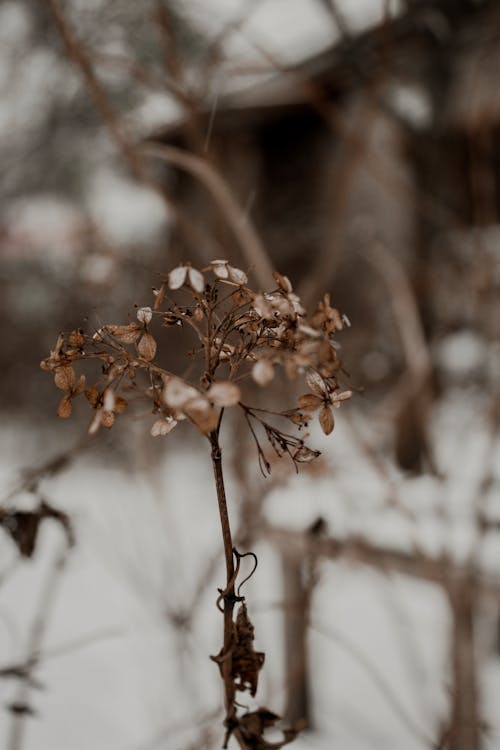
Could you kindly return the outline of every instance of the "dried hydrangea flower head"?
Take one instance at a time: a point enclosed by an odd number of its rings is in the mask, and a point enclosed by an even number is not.
[[[339,383],[341,365],[334,335],[344,327],[346,321],[332,305],[327,294],[309,318],[288,277],[275,272],[275,288],[265,294],[249,288],[247,274],[224,260],[215,260],[206,268],[198,271],[189,264],[182,264],[170,271],[161,287],[154,290],[154,305],[138,308],[135,319],[127,324],[107,324],[89,336],[79,330],[60,336],[51,355],[40,364],[42,368],[53,373],[56,386],[65,392],[57,410],[61,418],[71,417],[73,400],[83,393],[94,413],[88,432],[96,432],[100,427],[111,428],[130,400],[141,396],[149,399],[154,419],[150,433],[156,437],[169,435],[181,420],[188,420],[207,436],[216,429],[226,407],[237,407],[242,411],[255,441],[262,471],[269,472],[270,465],[261,446],[260,435],[264,434],[275,453],[280,456],[287,454],[295,464],[312,460],[319,454],[306,446],[306,435],[291,434],[275,425],[278,416],[302,431],[316,412],[323,432],[328,435],[334,428],[333,409],[352,396],[351,390],[342,390]],[[273,381],[277,368],[281,368],[290,379],[303,376],[309,392],[300,396],[294,408],[281,411],[261,410],[246,404],[243,395],[245,381],[248,377],[264,388]],[[175,326],[188,329],[196,339],[196,356],[201,364],[200,377],[193,383],[156,363],[159,348],[168,346],[168,334],[161,329]],[[80,360],[100,360],[101,368],[100,379],[88,385],[83,374],[78,378],[74,368]]]
[[[236,697],[239,690],[255,695],[265,655],[253,648],[254,630],[237,580],[242,556],[233,546],[223,476],[219,433],[224,410],[230,407],[241,410],[256,445],[261,471],[266,475],[271,465],[261,444],[262,435],[277,456],[288,456],[296,467],[317,457],[320,453],[307,446],[305,428],[316,411],[323,433],[330,434],[334,427],[333,409],[353,395],[340,387],[341,365],[334,335],[343,328],[345,321],[326,295],[309,318],[287,277],[274,273],[275,286],[270,292],[254,292],[248,285],[247,274],[224,260],[215,260],[202,271],[184,263],[171,271],[154,294],[154,304],[138,308],[135,319],[126,324],[107,324],[89,336],[78,330],[59,337],[50,356],[41,363],[43,369],[53,373],[56,386],[65,393],[57,410],[62,419],[71,416],[73,400],[83,393],[94,412],[88,429],[91,434],[103,427],[110,429],[133,398],[147,399],[151,406],[152,420],[151,433],[155,438],[169,435],[183,419],[191,423],[209,439],[226,566],[226,586],[219,590],[217,605],[224,615],[223,646],[215,657],[224,686],[226,746],[232,734],[242,749],[283,747],[294,739],[300,727],[284,728],[281,741],[269,743],[263,734],[280,718],[266,707],[241,714],[241,704]],[[302,377],[308,389],[293,408],[282,411],[258,408],[245,402],[245,384],[252,380],[263,389],[271,385],[279,368],[291,379]],[[191,380],[164,368],[162,354],[169,351],[171,330],[179,327],[193,343],[190,371],[198,371]],[[77,376],[75,365],[86,360],[100,364],[98,380],[88,385],[84,375]],[[234,619],[235,603],[242,604]]]

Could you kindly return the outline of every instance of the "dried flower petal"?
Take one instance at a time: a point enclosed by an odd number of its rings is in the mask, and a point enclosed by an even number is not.
[[[91,386],[85,390],[85,395],[92,407],[97,408],[100,401],[100,397],[101,395],[99,389],[95,386]]]
[[[228,279],[229,275],[228,265],[229,265],[227,260],[215,260],[211,262],[212,270],[215,276],[221,279]]]
[[[115,420],[115,416],[112,411],[102,410],[101,414],[101,418],[100,422],[104,428],[109,429],[114,425]]]
[[[185,283],[188,270],[188,266],[181,265],[171,271],[168,275],[168,284],[169,288],[173,290],[180,289]]]
[[[170,433],[174,429],[178,422],[172,417],[166,417],[157,420],[151,427],[150,434],[155,437],[160,436],[164,436]]]
[[[209,403],[207,399],[201,395],[186,402],[183,407],[183,411],[196,425],[203,434],[207,435],[217,427],[219,418],[218,414]]]
[[[140,340],[137,346],[137,350],[142,357],[150,362],[154,358],[156,354],[157,346],[156,342],[153,336],[149,333],[145,333]]]
[[[85,385],[86,380],[85,375],[82,374],[79,378],[76,384],[73,389],[73,396],[79,395],[79,394],[83,392]]]
[[[293,455],[293,460],[296,462],[307,463],[312,461],[316,459],[320,455],[320,451],[313,450],[302,444],[298,449]]]
[[[140,336],[143,330],[141,326],[134,322],[127,326],[119,325],[109,325],[105,327],[106,331],[109,333],[121,343],[126,344],[130,344],[135,343]]]
[[[285,293],[289,294],[292,290],[292,286],[290,281],[288,277],[280,274],[279,272],[274,272],[273,275],[274,279],[277,281],[278,285]]]
[[[192,289],[197,292],[201,294],[204,290],[205,286],[205,282],[203,276],[201,272],[189,266],[188,271],[188,277],[189,283]]]
[[[334,420],[333,413],[329,406],[325,405],[322,409],[319,414],[319,422],[322,430],[325,435],[329,435],[333,431],[334,427]]]
[[[265,386],[274,379],[274,368],[270,361],[266,359],[260,359],[253,365],[252,370],[252,377],[257,384],[261,386]]]
[[[137,317],[138,321],[146,325],[150,323],[152,319],[153,315],[152,311],[150,307],[142,307],[137,310]]]
[[[85,340],[83,335],[81,331],[75,329],[71,331],[68,340],[71,347],[79,349],[83,347]]]
[[[305,379],[307,384],[312,391],[316,394],[320,396],[324,396],[327,391],[324,380],[320,374],[314,370],[309,370],[306,374]]]
[[[299,397],[298,402],[299,407],[307,411],[314,411],[320,407],[324,403],[324,399],[319,396],[309,393],[303,395]]]
[[[166,383],[163,392],[163,399],[173,410],[181,409],[187,401],[196,398],[200,395],[198,390],[188,383],[180,378],[174,377],[170,377]]]
[[[60,389],[66,391],[71,391],[73,387],[76,377],[74,369],[71,365],[63,365],[55,368],[54,381],[56,386]]]
[[[114,413],[117,414],[123,413],[126,409],[128,405],[128,403],[126,399],[120,396],[116,396],[115,398]]]
[[[240,269],[230,266],[228,267],[229,275],[229,279],[234,283],[239,285],[243,285],[248,282],[248,278],[246,274]]]
[[[65,419],[70,417],[72,413],[72,404],[71,397],[68,395],[63,397],[63,398],[59,404],[57,412],[57,416],[61,418]]]
[[[242,396],[238,386],[228,381],[221,381],[219,382],[213,383],[207,392],[207,396],[212,402],[218,406],[225,407],[233,406],[237,404]]]

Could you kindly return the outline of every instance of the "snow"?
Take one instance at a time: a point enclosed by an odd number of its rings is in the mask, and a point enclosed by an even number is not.
[[[71,750],[135,750],[160,747],[168,735],[168,748],[181,750],[198,736],[192,722],[209,715],[216,741],[219,729],[220,686],[216,668],[207,656],[219,650],[221,621],[215,606],[216,590],[224,576],[208,453],[201,441],[175,448],[169,435],[161,462],[152,455],[154,441],[144,444],[126,469],[86,456],[65,473],[44,482],[43,490],[54,504],[72,513],[79,543],[70,554],[43,644],[45,657],[36,673],[46,687],[33,691],[32,701],[41,718],[30,720],[25,750],[49,750],[71,737]],[[299,750],[404,748],[408,750],[424,750],[446,712],[450,617],[445,597],[437,586],[340,560],[320,563],[320,583],[315,591],[309,640],[315,731],[304,733],[294,745]],[[346,419],[340,413],[332,440],[314,432],[311,442],[327,451],[325,474],[313,478],[304,473],[271,492],[265,503],[268,522],[301,530],[321,515],[337,537],[355,534],[396,549],[418,548],[437,555],[446,548],[460,561],[478,544],[471,526],[474,492],[488,444],[478,412],[457,395],[445,403],[435,425],[440,443],[450,446],[439,457],[448,479],[403,477],[391,466],[388,472],[415,521],[388,503],[383,480],[359,455]],[[281,562],[275,551],[262,541],[256,548],[260,567],[245,589],[257,635],[257,648],[268,652],[257,701],[280,712],[284,698],[282,636]],[[37,608],[42,582],[61,538],[55,524],[46,522],[35,559],[21,563],[1,587],[0,647],[1,665],[24,656],[29,625]],[[12,487],[13,465],[23,462],[16,446],[23,443],[23,431],[0,434],[3,460],[0,476],[4,488]],[[495,662],[486,652],[482,677],[488,718],[496,722],[493,697],[500,675]],[[479,563],[494,575],[498,567],[498,538],[486,535],[478,550]],[[451,438],[463,424],[468,425],[466,459],[456,465]],[[238,525],[237,482],[228,476],[231,520]],[[13,556],[12,543],[4,540],[1,549],[3,570]],[[178,630],[171,623],[192,609],[188,630]],[[483,642],[491,641],[491,616],[483,622]],[[1,681],[4,704],[12,697],[13,686]],[[10,717],[5,711],[0,718],[0,735],[6,733]],[[151,467],[146,474],[137,469],[144,461]],[[206,582],[198,599],[195,592],[204,578]]]

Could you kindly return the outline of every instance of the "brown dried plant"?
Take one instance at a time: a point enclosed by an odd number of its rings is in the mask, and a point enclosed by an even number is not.
[[[241,555],[233,546],[226,499],[219,437],[225,408],[240,409],[256,445],[261,472],[268,475],[271,466],[266,451],[290,458],[296,469],[301,463],[313,461],[320,453],[307,445],[307,425],[316,411],[323,433],[330,434],[334,427],[333,410],[353,394],[339,386],[342,370],[334,335],[344,327],[345,321],[326,295],[309,318],[287,277],[274,272],[275,288],[266,294],[249,289],[247,275],[224,260],[216,260],[201,271],[186,263],[172,270],[154,293],[154,305],[137,309],[135,320],[123,325],[108,324],[89,335],[80,330],[60,335],[50,356],[41,363],[42,369],[53,373],[56,386],[65,393],[56,412],[61,419],[71,416],[74,399],[83,394],[94,412],[88,432],[112,427],[131,401],[147,399],[154,417],[151,434],[158,437],[170,434],[181,420],[188,420],[209,441],[220,516],[226,567],[226,586],[219,590],[217,605],[224,615],[223,645],[218,655],[211,658],[219,665],[225,696],[225,746],[233,735],[241,747],[256,750],[281,747],[294,739],[299,727],[285,729],[279,742],[269,742],[264,732],[281,718],[265,707],[242,714],[236,696],[238,691],[248,691],[254,698],[265,655],[253,649],[254,631],[238,582]],[[291,409],[279,410],[251,406],[243,400],[244,385],[249,379],[265,389],[273,381],[277,368],[282,368],[288,378],[303,377],[309,389]],[[163,329],[189,330],[193,344],[190,351],[189,378],[164,369],[162,354],[169,351],[169,336]],[[77,376],[75,364],[94,359],[101,365],[98,380],[89,384],[84,374]]]

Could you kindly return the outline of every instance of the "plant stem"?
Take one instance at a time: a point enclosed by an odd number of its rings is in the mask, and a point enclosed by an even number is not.
[[[234,718],[236,711],[234,703],[235,696],[234,682],[232,678],[232,650],[234,637],[233,630],[233,612],[235,603],[233,545],[228,513],[222,466],[222,456],[217,431],[213,431],[210,436],[212,464],[216,488],[226,564],[226,586],[223,597],[224,607],[224,630],[223,647],[220,656],[220,666],[225,692],[226,725]]]

